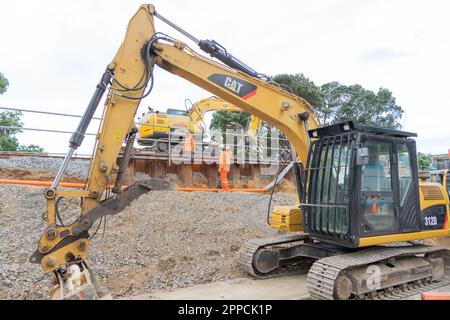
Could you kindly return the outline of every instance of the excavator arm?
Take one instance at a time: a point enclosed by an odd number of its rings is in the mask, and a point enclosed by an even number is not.
[[[220,98],[216,97],[211,97],[209,98],[203,99],[193,104],[189,112],[192,121],[194,125],[199,126],[200,122],[202,122],[206,113],[214,111],[229,111],[242,112],[241,109],[231,104]]]
[[[282,131],[292,144],[301,162],[305,164],[310,141],[307,130],[316,128],[318,124],[311,105],[305,100],[287,92],[276,85],[264,80],[251,76],[202,56],[198,54],[185,44],[166,37],[158,39],[153,45],[153,51],[156,57],[156,64],[167,71],[183,78],[235,105],[244,111],[252,114]]]
[[[203,121],[204,117],[207,112],[216,111],[229,111],[242,112],[243,110],[236,106],[220,98],[216,97],[209,98],[203,99],[195,103],[192,107],[190,111],[190,116],[193,123],[197,128],[201,128],[201,122]],[[246,132],[247,131],[250,136],[255,136],[260,129],[262,124],[261,120],[252,114],[250,114],[248,123]]]
[[[51,187],[44,192],[47,202],[47,211],[44,216],[47,226],[39,240],[38,248],[30,258],[30,262],[40,264],[45,272],[53,272],[57,281],[53,297],[58,298],[76,297],[81,298],[96,298],[95,282],[86,263],[91,228],[108,215],[117,214],[133,200],[150,190],[171,187],[160,181],[151,181],[144,184],[134,185],[123,190],[122,185],[125,169],[129,159],[136,133],[133,119],[141,100],[150,93],[153,86],[153,70],[155,65],[185,79],[233,104],[237,107],[280,129],[291,142],[301,163],[305,164],[309,145],[308,129],[316,129],[317,123],[312,108],[307,101],[285,91],[228,53],[214,41],[199,41],[191,36],[199,44],[200,48],[227,65],[222,64],[198,54],[182,42],[155,32],[154,17],[158,17],[180,31],[178,27],[157,13],[152,5],[142,5],[129,23],[125,38],[117,53],[103,75],[80,123],[70,142],[70,147]],[[84,190],[59,190],[58,186],[72,155],[82,142],[87,128],[105,92],[107,92],[104,110],[87,181]],[[73,224],[66,224],[61,220],[58,210],[58,203],[63,198],[82,198],[81,215]],[[119,153],[124,142],[126,143],[125,151],[120,163],[116,164]]]

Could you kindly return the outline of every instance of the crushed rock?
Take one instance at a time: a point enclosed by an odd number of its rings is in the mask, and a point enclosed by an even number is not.
[[[266,225],[267,208],[269,195],[246,193],[225,193],[162,191],[153,191],[139,198],[117,216],[108,217],[104,235],[102,226],[95,238],[91,241],[89,263],[102,285],[115,297],[122,297],[148,293],[161,289],[172,289],[237,278],[245,276],[236,266],[237,253],[242,243],[251,238],[273,236],[279,232]],[[51,286],[51,275],[44,275],[39,265],[29,263],[28,258],[36,248],[38,239],[45,226],[40,216],[45,212],[46,203],[42,193],[44,189],[21,186],[0,186],[0,299],[45,299]],[[295,194],[275,193],[273,205],[289,205],[295,202]],[[74,211],[78,206],[77,201],[64,203],[62,210]]]
[[[0,168],[7,169],[16,169],[38,171],[47,171],[56,173],[59,169],[62,163],[63,159],[59,158],[43,157],[8,157],[6,158],[0,158]],[[80,178],[86,178],[89,170],[90,162],[89,160],[76,159],[72,159],[69,164],[65,173],[65,176],[72,176]]]

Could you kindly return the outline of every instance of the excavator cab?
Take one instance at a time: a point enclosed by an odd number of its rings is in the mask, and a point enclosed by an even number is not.
[[[448,197],[443,186],[437,183],[419,183],[415,139],[416,134],[389,129],[364,125],[351,121],[307,131],[311,142],[304,168],[294,165],[300,201],[299,207],[278,207],[273,210],[271,225],[275,228],[295,232],[274,238],[248,240],[241,249],[239,261],[241,268],[250,274],[262,278],[277,274],[288,274],[289,267],[308,267],[308,291],[312,299],[397,299],[445,285],[450,274],[450,252],[444,248],[415,241],[448,236],[447,222],[449,218]]]
[[[304,228],[313,238],[351,248],[360,247],[360,238],[391,235],[420,231],[422,227],[421,222],[418,186],[418,174],[415,142],[412,138],[417,134],[363,125],[351,121],[309,131],[310,137],[317,140],[312,142],[302,180],[307,183],[301,196]]]

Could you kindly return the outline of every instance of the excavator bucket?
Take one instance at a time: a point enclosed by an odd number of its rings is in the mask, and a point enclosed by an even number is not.
[[[102,288],[101,288],[94,275],[88,267],[86,263],[82,262],[83,263],[70,265],[62,278],[61,273],[56,272],[56,275],[53,288],[50,294],[51,300],[109,300],[113,297]]]

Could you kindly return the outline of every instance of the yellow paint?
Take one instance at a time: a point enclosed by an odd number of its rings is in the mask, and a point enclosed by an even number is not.
[[[122,136],[120,131],[118,129],[114,134],[114,140],[118,141]]]
[[[157,65],[166,70],[185,79],[194,84],[218,96],[224,100],[276,127],[285,134],[292,143],[302,163],[306,164],[306,160],[309,147],[309,139],[305,125],[298,117],[298,114],[305,112],[309,114],[308,124],[310,129],[318,128],[318,122],[315,117],[312,106],[305,100],[283,90],[279,87],[232,69],[201,56],[182,46],[176,47],[172,44],[158,43],[155,47],[155,53],[158,57],[156,61]],[[224,87],[217,85],[207,79],[214,74],[220,74],[238,79],[251,84],[257,87],[257,93],[246,100],[231,92]],[[283,108],[282,101],[289,101],[290,106],[287,110]]]
[[[171,128],[184,128],[192,132],[197,130],[201,131],[202,129],[201,123],[203,120],[206,113],[214,111],[231,111],[242,112],[243,110],[235,105],[231,104],[220,98],[214,97],[203,99],[193,104],[192,108],[189,111],[189,116],[175,115],[168,115],[167,113],[155,112],[149,112],[143,116],[140,120],[138,139],[152,139],[155,133],[168,133]],[[250,115],[250,120],[247,132],[250,136],[255,136],[260,129],[262,124],[262,120],[253,115]]]
[[[390,243],[410,241],[441,237],[449,236],[449,230],[448,229],[444,230],[440,230],[426,231],[411,233],[397,234],[381,236],[369,237],[360,238],[359,247],[364,247],[385,244]]]
[[[285,134],[299,154],[299,159],[305,164],[309,145],[309,140],[305,125],[298,117],[299,113],[306,112],[310,115],[308,125],[310,129],[315,129],[318,125],[311,105],[305,100],[283,90],[277,86],[249,76],[208,59],[200,56],[189,49],[181,42],[175,43],[158,43],[155,47],[157,65],[166,70],[185,79],[233,104],[239,108],[275,126]],[[118,83],[114,81],[106,101],[99,134],[97,135],[95,151],[84,192],[81,216],[98,206],[105,188],[110,184],[107,177],[117,169],[116,160],[126,136],[134,126],[134,116],[140,102],[139,97],[143,95],[145,87],[125,94],[138,99],[134,100],[125,98]],[[155,8],[151,5],[142,5],[129,22],[124,40],[108,68],[122,85],[130,87],[139,87],[145,68],[140,51],[155,33],[153,12]],[[249,83],[257,87],[257,93],[246,100],[207,79],[213,74],[223,74]],[[66,260],[70,255],[84,260],[87,256],[87,248],[81,253],[77,248],[77,241],[43,257],[42,266],[46,273],[59,268]],[[47,216],[47,227],[54,226],[56,222],[55,201],[51,198],[48,202]],[[48,244],[54,246],[57,240],[50,242],[41,235],[39,249]],[[50,256],[56,260],[55,266],[50,267],[46,264]],[[66,198],[78,198],[80,193],[65,193]],[[95,200],[87,196],[94,190],[100,194]],[[283,108],[282,101],[288,101],[290,105],[289,109]],[[292,217],[292,221],[298,218],[298,214]],[[73,225],[65,227],[71,230]],[[58,227],[58,233],[63,230]]]
[[[271,221],[271,225],[273,228],[291,232],[296,232],[303,231],[302,218],[301,211],[299,207],[293,206],[275,206],[272,212]]]
[[[89,239],[80,239],[51,253],[45,256],[41,261],[41,265],[45,273],[51,272],[57,269],[62,265],[68,263],[67,258],[74,257],[79,260],[85,260],[87,257],[89,243]],[[84,250],[79,250],[79,246],[83,241],[86,246]],[[51,265],[47,264],[51,258],[53,261]]]

